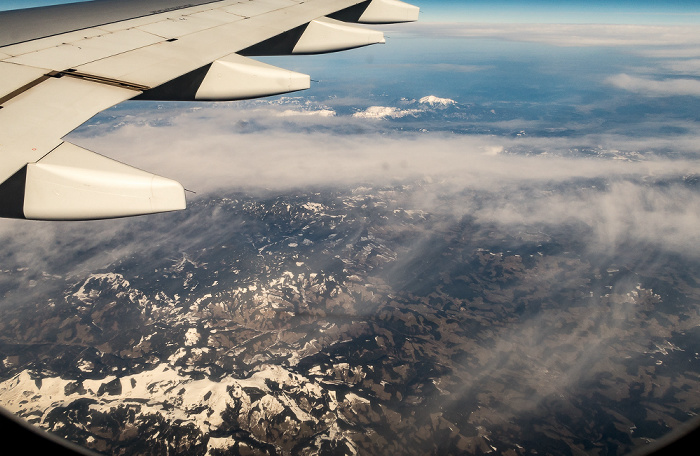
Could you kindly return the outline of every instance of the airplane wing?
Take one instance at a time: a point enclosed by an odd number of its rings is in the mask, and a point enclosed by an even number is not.
[[[310,77],[258,62],[251,57],[266,55],[315,54],[344,50],[384,42],[383,33],[357,25],[417,21],[419,8],[396,0],[93,0],[86,2],[12,11],[0,12],[0,217],[52,220],[80,220],[121,217],[184,209],[186,204],[183,186],[174,181],[128,166],[64,141],[63,137],[102,110],[129,99],[162,100],[238,100],[284,93],[309,88]]]

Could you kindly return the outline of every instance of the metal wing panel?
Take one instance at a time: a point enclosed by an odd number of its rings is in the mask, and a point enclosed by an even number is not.
[[[280,5],[288,4],[289,0],[267,0],[266,5],[268,11],[246,19],[242,19],[183,36],[176,41],[159,43],[75,67],[79,72],[127,81],[144,86],[155,87],[188,72],[257,43],[327,14],[348,4],[347,0],[333,0],[329,1],[313,0],[280,8]]]
[[[219,13],[215,14],[210,14],[210,17],[206,17],[194,15],[176,17],[137,27],[138,29],[160,37],[166,39],[178,38],[193,33],[208,29],[241,19],[233,15]]]
[[[3,105],[2,100],[6,98],[10,98],[14,92],[36,81],[46,74],[48,70],[41,68],[30,67],[0,61],[0,105]]]
[[[0,12],[0,46],[5,46],[86,29],[120,23],[128,20],[181,10],[200,11],[196,8],[211,8],[207,5],[222,2],[215,0],[100,0],[98,1],[88,1],[21,10],[8,11]]]
[[[62,143],[61,138],[99,112],[122,101],[132,98],[137,92],[124,88],[91,82],[66,76],[59,78],[49,78],[37,85],[6,102],[0,110],[0,123],[3,133],[0,139],[0,179],[4,180],[28,163],[35,162]]]
[[[129,29],[82,39],[74,42],[65,42],[57,46],[48,48],[6,59],[6,62],[38,67],[49,68],[60,71],[78,66],[89,62],[98,60],[135,49],[162,42],[164,38],[136,29]]]
[[[213,11],[219,14],[222,7],[228,5],[234,5],[241,0],[222,0],[215,2],[211,2],[198,6],[193,6],[182,9],[178,9],[145,16],[102,25],[99,26],[100,29],[108,31],[116,31],[123,30],[127,28],[141,27],[150,24],[167,20],[176,20],[181,17],[197,17]]]
[[[196,69],[232,52],[232,46],[228,43],[233,33],[244,33],[250,36],[256,36],[261,34],[261,30],[241,19],[238,23],[214,28],[194,34],[187,35],[173,42],[163,42],[75,67],[81,72],[102,77],[118,79],[150,87],[155,87],[168,81],[180,75]]]
[[[76,42],[80,40],[105,34],[105,31],[99,28],[92,28],[83,30],[71,32],[59,35],[16,44],[0,48],[3,52],[12,56],[17,56],[52,48],[67,43]]]
[[[103,24],[33,40],[5,46],[0,48],[3,52],[12,56],[16,56],[52,48],[63,44],[70,43],[76,44],[84,39],[146,26],[156,23],[167,21],[177,21],[183,18],[196,17],[200,14],[210,12],[215,12],[215,16],[226,22],[227,14],[221,14],[221,7],[235,5],[238,0],[227,0],[176,10],[158,13],[112,23]],[[200,29],[208,28],[208,24]]]
[[[260,0],[253,2],[242,2],[226,8],[224,10],[229,13],[237,14],[247,18],[258,16],[269,12],[303,3],[303,1],[291,0]]]
[[[13,56],[3,61],[58,71],[73,69],[107,78],[120,79],[151,87],[161,84],[208,63],[329,13],[350,3],[346,0],[319,1],[281,0],[258,0],[253,2],[238,3],[233,1],[216,2],[176,11],[156,14],[149,19],[139,18],[113,24],[113,32],[106,32],[103,27],[87,29],[2,48],[3,52]],[[179,42],[166,42],[175,38],[179,38]],[[241,23],[246,16],[251,18]]]

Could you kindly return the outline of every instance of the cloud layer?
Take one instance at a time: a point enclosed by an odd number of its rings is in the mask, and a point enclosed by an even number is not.
[[[693,79],[673,79],[655,80],[644,78],[631,76],[626,74],[620,74],[606,79],[606,82],[618,88],[643,95],[650,96],[700,96],[700,81]]]
[[[430,36],[468,38],[493,38],[503,40],[533,42],[566,47],[579,47],[602,46],[608,47],[629,46],[650,46],[654,47],[671,46],[700,46],[700,37],[697,26],[627,25],[603,24],[523,24],[513,23],[501,24],[475,23],[471,24],[459,23],[424,23],[418,22],[407,27],[390,29],[392,33],[410,33],[422,36]]]
[[[131,123],[91,136],[74,138],[79,144],[144,169],[179,180],[187,188],[197,192],[196,199],[226,194],[233,191],[282,193],[310,188],[349,188],[360,185],[379,186],[421,182],[421,191],[411,194],[412,205],[423,211],[448,213],[457,218],[471,214],[481,223],[508,226],[584,223],[595,233],[593,248],[610,249],[630,240],[656,244],[679,253],[700,255],[700,209],[700,194],[692,184],[697,166],[697,137],[638,139],[611,134],[570,137],[504,137],[397,131],[366,116],[292,116],[284,105],[260,107],[253,111],[236,109],[235,105],[182,111],[160,121],[158,127],[148,123]],[[598,156],[577,154],[582,145],[598,149]],[[679,158],[667,159],[665,149],[672,149]],[[462,197],[477,192],[478,200]]]

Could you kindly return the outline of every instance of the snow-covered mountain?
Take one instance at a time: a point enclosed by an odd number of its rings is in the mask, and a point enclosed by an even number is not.
[[[527,447],[547,452],[564,442],[573,449],[580,445],[629,447],[649,436],[656,418],[633,418],[606,410],[623,410],[631,395],[609,385],[639,385],[634,401],[650,411],[663,404],[662,420],[669,423],[692,403],[698,385],[694,377],[682,376],[685,386],[660,396],[652,393],[659,378],[693,370],[696,362],[688,354],[700,323],[694,310],[700,291],[688,281],[683,301],[674,301],[666,286],[693,265],[657,257],[657,266],[640,270],[635,255],[606,263],[577,244],[587,227],[573,225],[559,231],[542,225],[512,231],[416,206],[410,195],[421,185],[393,187],[357,187],[347,191],[321,191],[264,198],[241,194],[197,201],[182,218],[217,219],[204,231],[176,239],[166,248],[156,242],[102,270],[51,276],[61,294],[2,310],[0,403],[35,424],[100,452],[132,454],[219,454],[232,453],[293,454],[342,454],[518,452]],[[165,220],[159,230],[175,237],[186,220]],[[558,436],[556,445],[538,427]],[[628,429],[614,436],[605,429]]]

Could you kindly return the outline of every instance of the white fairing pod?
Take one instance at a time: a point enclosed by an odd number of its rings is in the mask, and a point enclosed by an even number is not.
[[[417,21],[419,16],[420,8],[416,6],[397,0],[373,0],[359,19],[359,23],[372,24],[397,23],[402,22],[410,22]]]
[[[380,43],[386,43],[382,32],[368,29],[325,17],[311,21],[292,51],[293,54],[318,54],[345,50]]]
[[[129,166],[86,150],[69,143],[64,143],[38,162],[27,165],[26,184],[24,198],[24,214],[27,219],[48,220],[85,220],[122,217],[185,209],[186,204],[184,190],[179,183]]]
[[[310,76],[269,65],[236,54],[214,61],[196,93],[195,100],[209,101],[228,100],[237,100],[268,96],[308,89],[310,85]]]

